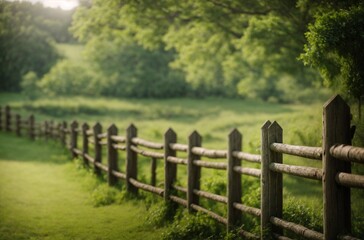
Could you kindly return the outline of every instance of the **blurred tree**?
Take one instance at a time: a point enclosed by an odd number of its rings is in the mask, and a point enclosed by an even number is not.
[[[39,76],[41,76],[47,72],[59,57],[51,39],[48,34],[38,28],[35,23],[36,16],[30,14],[28,10],[34,7],[30,3],[22,2],[11,2],[1,1],[0,4],[0,85],[0,91],[16,91],[20,90],[20,83],[22,76],[30,71],[32,71]]]
[[[291,1],[262,1],[214,0],[200,1],[190,0],[177,2],[172,0],[150,1],[112,0],[101,1],[95,0],[92,4],[80,7],[76,12],[71,29],[76,37],[81,40],[87,42],[94,36],[102,36],[114,39],[130,39],[145,48],[151,50],[164,48],[178,53],[169,67],[181,70],[185,75],[186,79],[193,88],[204,94],[231,96],[256,97],[266,100],[273,96],[280,101],[288,101],[293,100],[281,93],[320,86],[319,77],[316,71],[306,68],[297,59],[301,52],[305,41],[304,34],[307,29],[307,24],[312,21],[311,12],[312,5],[303,0]],[[282,77],[287,80],[281,82]],[[283,88],[291,88],[282,91]],[[289,95],[294,98],[294,94]]]

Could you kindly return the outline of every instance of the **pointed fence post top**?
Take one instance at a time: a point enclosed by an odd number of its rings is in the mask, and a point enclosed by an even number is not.
[[[29,119],[34,120],[34,118],[35,118],[33,114],[29,116]]]
[[[128,126],[127,130],[137,130],[136,126],[132,123]]]
[[[267,128],[270,130],[283,130],[281,126],[275,121],[274,120],[272,124],[269,124],[271,125]]]
[[[231,131],[228,136],[230,138],[240,137],[243,135],[238,131],[239,130],[235,128],[232,130]]]
[[[8,105],[6,105],[5,108],[6,111],[9,111],[10,110],[10,106]]]
[[[98,122],[94,125],[93,130],[96,131],[100,131],[101,133],[102,129],[102,125]]]
[[[167,136],[171,137],[169,136],[176,136],[176,135],[175,131],[171,128],[167,129],[167,130],[164,135],[165,137]]]
[[[340,95],[335,95],[326,102],[323,106],[323,108],[324,112],[338,109],[338,111],[350,112],[350,108],[348,104],[345,101]]]
[[[189,135],[188,139],[191,141],[193,139],[200,139],[201,141],[202,138],[200,134],[195,130]]]
[[[83,123],[82,125],[82,129],[85,131],[89,129],[89,125],[87,123]]]
[[[108,133],[115,134],[117,131],[118,130],[115,124],[111,124],[108,129]]]
[[[77,128],[78,127],[78,123],[75,119],[71,124],[72,129],[73,128]]]
[[[264,129],[268,129],[268,128],[271,124],[271,122],[272,121],[268,120],[262,125],[261,129],[263,130]]]

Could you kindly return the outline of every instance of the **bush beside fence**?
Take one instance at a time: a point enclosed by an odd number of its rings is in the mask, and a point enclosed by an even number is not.
[[[80,157],[85,165],[93,167],[96,175],[107,174],[108,183],[111,187],[119,181],[124,181],[128,192],[136,195],[139,189],[150,192],[187,208],[190,212],[201,211],[227,226],[228,231],[238,228],[243,214],[247,214],[260,219],[261,232],[260,237],[242,228],[239,233],[246,239],[266,239],[268,235],[278,239],[290,239],[284,235],[284,229],[308,239],[358,239],[351,236],[351,215],[350,188],[364,188],[364,176],[351,174],[351,162],[364,163],[364,148],[351,146],[352,130],[350,123],[350,109],[340,96],[335,96],[323,106],[323,143],[321,147],[297,146],[283,143],[283,130],[277,122],[266,121],[261,128],[261,155],[247,153],[242,150],[242,134],[234,128],[227,138],[227,150],[221,150],[202,148],[202,136],[196,130],[189,136],[187,144],[177,143],[177,133],[172,129],[167,129],[162,144],[138,138],[138,129],[132,124],[126,129],[125,135],[120,135],[117,127],[113,124],[104,132],[100,123],[96,123],[92,128],[86,123],[80,125],[77,121],[55,124],[51,121],[35,122],[33,114],[24,120],[20,115],[12,113],[8,105],[0,111],[0,130],[14,132],[19,136],[27,135],[31,139],[41,138],[58,140],[69,149],[73,158]],[[322,233],[283,219],[283,174],[287,174],[315,180],[322,181],[324,210],[323,219],[324,228]],[[227,195],[224,196],[200,190],[201,168],[208,168],[227,171]],[[261,192],[261,203],[260,208],[245,205],[241,201],[243,188],[241,178],[243,174],[260,180]],[[318,168],[283,164],[283,155],[292,155],[323,162],[323,168]],[[138,179],[138,156],[143,156],[151,159],[151,176],[150,183],[143,182]],[[214,212],[200,205],[200,197],[225,204],[227,208],[226,218]],[[178,165],[185,165],[187,169],[187,188],[176,185]],[[158,161],[164,163],[164,188],[156,186],[156,167]],[[118,163],[119,159],[126,159],[125,172],[120,171]],[[259,163],[260,168],[245,167],[244,161]],[[107,163],[102,160],[102,148],[107,150]],[[90,144],[94,145],[94,154],[90,156],[89,149]],[[186,193],[187,198],[181,198],[176,192]],[[214,162],[202,160],[202,158],[220,159]],[[177,157],[182,152],[186,157]],[[80,139],[82,144],[78,146]]]

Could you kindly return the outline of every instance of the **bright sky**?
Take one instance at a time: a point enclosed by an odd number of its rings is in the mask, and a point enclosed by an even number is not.
[[[20,0],[22,1],[26,1],[34,3],[40,2],[41,3],[46,7],[58,8],[56,7],[58,7],[65,10],[69,10],[74,8],[78,6],[78,0]],[[11,0],[13,1],[15,0]]]

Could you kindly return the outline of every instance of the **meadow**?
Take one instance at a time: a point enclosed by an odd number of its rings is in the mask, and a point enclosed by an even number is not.
[[[217,149],[227,149],[227,136],[233,128],[237,128],[243,135],[243,151],[260,154],[260,128],[266,120],[276,121],[283,127],[283,142],[298,145],[321,146],[321,133],[322,103],[306,105],[286,105],[247,100],[210,98],[198,99],[130,99],[71,97],[40,98],[30,101],[21,95],[15,94],[0,94],[0,106],[9,105],[24,116],[34,114],[37,121],[52,120],[56,123],[65,120],[69,122],[76,120],[81,124],[86,122],[92,126],[98,121],[102,124],[104,131],[112,122],[119,128],[119,135],[123,135],[127,127],[132,123],[138,128],[138,136],[145,139],[162,143],[164,132],[170,127],[176,131],[179,143],[186,143],[189,135],[192,131],[197,130],[203,138],[202,146]],[[288,176],[284,176],[284,207],[288,212],[293,203],[303,207],[302,211],[309,211],[309,219],[316,218],[315,229],[320,230],[322,222],[320,218],[322,210],[322,189],[321,182]],[[223,195],[226,190],[226,175],[215,170],[203,170],[200,188]],[[243,177],[243,182],[246,186],[243,190],[243,202],[249,202],[253,205],[259,204],[259,185],[248,177]],[[321,162],[306,160],[294,157],[284,157],[284,163],[316,167],[321,167]],[[149,182],[150,174],[149,161],[141,158],[139,168],[139,178]],[[358,221],[360,230],[363,220],[360,212],[363,208],[361,201],[353,201],[354,216]],[[183,168],[179,170],[178,183],[186,187],[186,172]],[[157,186],[163,184],[163,168],[161,163],[157,169]],[[225,208],[207,201],[203,204],[209,207],[220,208],[220,212],[224,215]],[[353,195],[354,199],[361,198],[359,193]],[[125,162],[121,153],[120,164]]]

